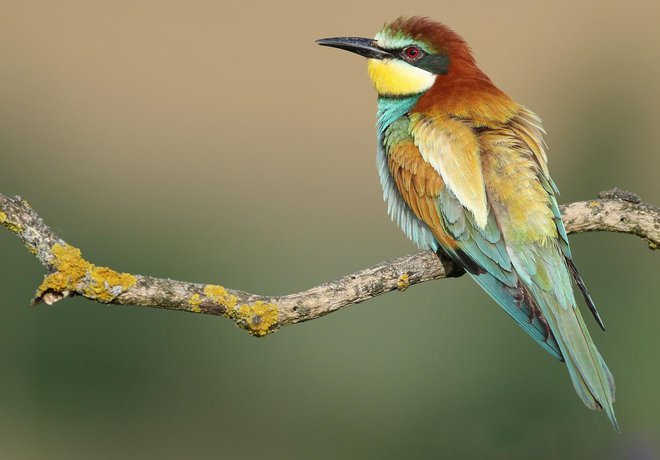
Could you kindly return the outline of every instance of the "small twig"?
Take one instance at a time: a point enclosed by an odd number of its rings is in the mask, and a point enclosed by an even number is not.
[[[66,243],[53,232],[27,203],[19,197],[10,198],[0,194],[0,223],[17,235],[46,268],[49,273],[38,288],[33,304],[41,302],[51,304],[68,296],[79,295],[101,303],[144,306],[224,316],[234,320],[236,324],[256,336],[266,335],[284,326],[314,319],[393,290],[402,290],[425,281],[463,275],[463,271],[447,258],[427,251],[383,262],[372,267],[315,287],[303,292],[282,296],[262,296],[225,288],[219,285],[199,284],[117,272],[109,268],[95,265],[82,257],[80,250]],[[660,247],[660,209],[642,202],[638,195],[615,189],[600,194],[599,199],[573,203],[562,206],[563,219],[569,234],[593,231],[608,231],[634,234],[646,240],[652,250]]]

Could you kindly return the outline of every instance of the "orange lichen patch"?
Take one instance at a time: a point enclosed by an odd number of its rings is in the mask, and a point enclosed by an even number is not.
[[[19,233],[23,231],[23,229],[21,225],[15,223],[8,220],[6,213],[0,211],[0,225],[2,225],[6,227],[6,228],[14,233]]]
[[[258,336],[263,336],[273,331],[273,326],[277,325],[278,317],[278,306],[275,304],[258,301],[253,304],[243,304],[238,307],[236,311],[237,320],[237,324],[248,331],[251,335]]]
[[[397,289],[400,291],[405,291],[410,285],[409,274],[405,273],[398,278],[397,283]]]
[[[137,280],[133,275],[126,273],[119,273],[107,267],[98,267],[83,258],[79,249],[66,244],[55,244],[52,249],[54,261],[55,272],[47,276],[38,288],[36,299],[42,299],[45,293],[65,294],[69,292],[78,292],[88,298],[106,303],[112,301],[119,295],[134,286]]]

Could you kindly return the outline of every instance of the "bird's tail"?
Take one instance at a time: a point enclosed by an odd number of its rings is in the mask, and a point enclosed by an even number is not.
[[[563,306],[553,292],[541,288],[533,283],[528,284],[520,280],[526,292],[522,298],[518,298],[504,285],[488,273],[472,276],[484,290],[490,294],[519,325],[551,354],[565,362],[576,391],[586,406],[595,410],[602,409],[606,414],[618,432],[619,428],[613,408],[615,397],[615,385],[612,375],[596,347],[582,318],[571,292],[564,300],[572,305]],[[551,331],[549,335],[541,320],[545,320]],[[568,278],[558,284],[571,286]]]
[[[461,258],[461,253],[447,252],[462,265],[485,291],[497,301],[512,318],[547,351],[557,358],[565,361],[576,391],[586,406],[592,409],[603,409],[616,430],[619,430],[613,407],[615,396],[615,385],[612,375],[596,347],[576,305],[568,270],[563,259],[553,246],[537,249],[537,254],[527,255],[526,260],[534,262],[531,266],[534,270],[517,270],[517,288],[513,289],[487,271],[472,267]],[[519,262],[523,269],[527,268],[523,262]]]
[[[567,308],[560,305],[554,295],[533,285],[530,289],[533,296],[550,327],[563,355],[576,391],[586,406],[592,409],[603,409],[618,433],[619,428],[613,407],[615,399],[615,384],[612,375],[595,345],[577,307],[573,306]]]

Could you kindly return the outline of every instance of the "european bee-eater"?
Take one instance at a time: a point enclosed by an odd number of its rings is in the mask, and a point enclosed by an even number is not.
[[[374,39],[347,37],[320,39],[317,44],[343,49],[368,58],[368,73],[378,94],[377,130],[378,134],[377,166],[389,214],[412,241],[422,248],[446,253],[466,270],[474,279],[518,324],[555,358],[566,362],[574,387],[584,403],[591,409],[603,409],[618,431],[618,427],[613,408],[615,386],[612,375],[595,346],[577,307],[571,281],[572,277],[601,327],[602,322],[573,261],[567,236],[556,199],[558,191],[548,172],[543,129],[539,117],[498,89],[478,67],[466,42],[448,27],[426,18],[398,18],[385,26]]]

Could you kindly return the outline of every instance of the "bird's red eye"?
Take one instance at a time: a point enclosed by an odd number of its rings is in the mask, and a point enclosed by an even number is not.
[[[404,53],[406,58],[411,59],[417,59],[421,56],[422,52],[421,51],[418,47],[414,46],[409,46],[404,49]]]

